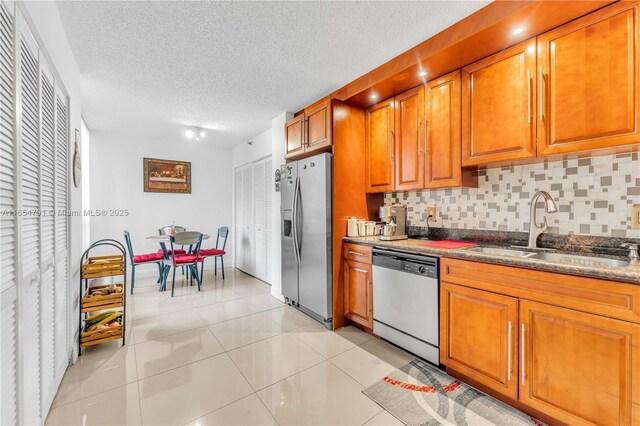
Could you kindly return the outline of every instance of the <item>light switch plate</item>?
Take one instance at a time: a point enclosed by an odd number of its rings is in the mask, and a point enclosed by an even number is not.
[[[640,229],[640,204],[636,204],[632,206],[631,221],[631,228],[636,229]]]
[[[437,221],[437,208],[435,207],[427,207],[426,212],[429,223],[430,222],[436,223]],[[431,218],[428,217],[431,216]]]

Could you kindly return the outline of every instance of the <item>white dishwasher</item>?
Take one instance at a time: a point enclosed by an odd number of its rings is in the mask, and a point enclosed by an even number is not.
[[[373,330],[375,334],[413,353],[434,364],[439,366],[439,299],[438,258],[429,256],[416,255],[375,248],[372,252],[373,256]]]

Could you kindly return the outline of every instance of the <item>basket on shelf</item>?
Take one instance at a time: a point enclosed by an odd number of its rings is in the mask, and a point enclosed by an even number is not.
[[[126,266],[125,259],[126,251],[123,245],[116,240],[107,239],[94,242],[83,254],[81,258],[80,288],[81,300],[80,304],[78,348],[80,356],[83,348],[114,340],[121,339],[123,347],[125,343],[126,315]],[[89,252],[98,247],[109,247],[117,249],[119,254],[89,257]],[[90,286],[90,280],[104,277],[122,277],[118,283]]]

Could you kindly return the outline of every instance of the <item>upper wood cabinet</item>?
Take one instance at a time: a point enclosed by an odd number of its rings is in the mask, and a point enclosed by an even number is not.
[[[456,71],[427,83],[425,91],[426,123],[426,155],[425,188],[437,188],[463,186],[477,186],[477,169],[463,170],[461,166],[461,127],[460,104],[461,91],[460,82],[460,71]]]
[[[596,149],[640,142],[640,67],[638,9],[638,2],[620,2],[560,27],[538,37],[539,93],[537,101],[538,119],[538,155],[544,155]]]
[[[533,157],[536,157],[534,100],[536,95],[535,74],[536,57],[535,38],[462,68],[462,166],[468,166]]]
[[[631,425],[640,423],[640,340],[640,329],[639,325],[544,304],[522,300],[520,304],[520,338],[521,348],[524,352],[520,354],[520,401],[533,408],[549,415],[563,423],[571,424]]]
[[[285,155],[286,159],[293,159],[311,155],[317,152],[324,151],[332,146],[332,105],[330,97],[326,97],[306,108],[302,113],[290,120],[285,125]]]
[[[304,133],[304,115],[297,116],[285,123],[285,155],[287,159],[303,153],[305,148]]]
[[[410,190],[423,188],[425,167],[424,158],[425,147],[424,132],[424,86],[420,86],[396,96],[394,101],[395,117],[395,190]]]
[[[375,105],[367,109],[365,113],[365,156],[366,192],[370,193],[390,191],[394,190],[394,125],[395,121],[394,114],[394,99],[392,98]]]
[[[517,366],[517,329],[518,299],[442,282],[440,288],[440,359],[442,363],[500,393],[515,399],[518,391]]]

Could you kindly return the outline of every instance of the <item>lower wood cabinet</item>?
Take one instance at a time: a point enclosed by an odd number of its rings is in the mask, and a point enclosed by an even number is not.
[[[368,328],[372,329],[373,325],[373,302],[372,275],[371,264],[357,262],[344,259],[344,303],[345,317],[356,323]]]
[[[520,384],[519,401],[554,418],[569,424],[586,424],[621,425],[640,424],[640,325],[540,303],[523,300],[520,304]]]
[[[492,391],[519,403],[521,409],[529,408],[566,424],[623,425],[640,424],[640,322],[635,315],[640,292],[638,286],[612,282],[468,261],[441,259],[440,361],[453,371],[465,376]],[[584,294],[573,297],[561,295],[582,281]],[[618,299],[626,306],[626,310],[611,310],[609,305]],[[628,321],[609,316],[630,317]],[[574,310],[564,306],[575,304]]]
[[[440,289],[440,327],[441,331],[440,358],[442,363],[496,391],[515,399],[517,398],[518,384],[514,369],[517,352],[517,331],[518,299],[484,291],[442,282]]]

